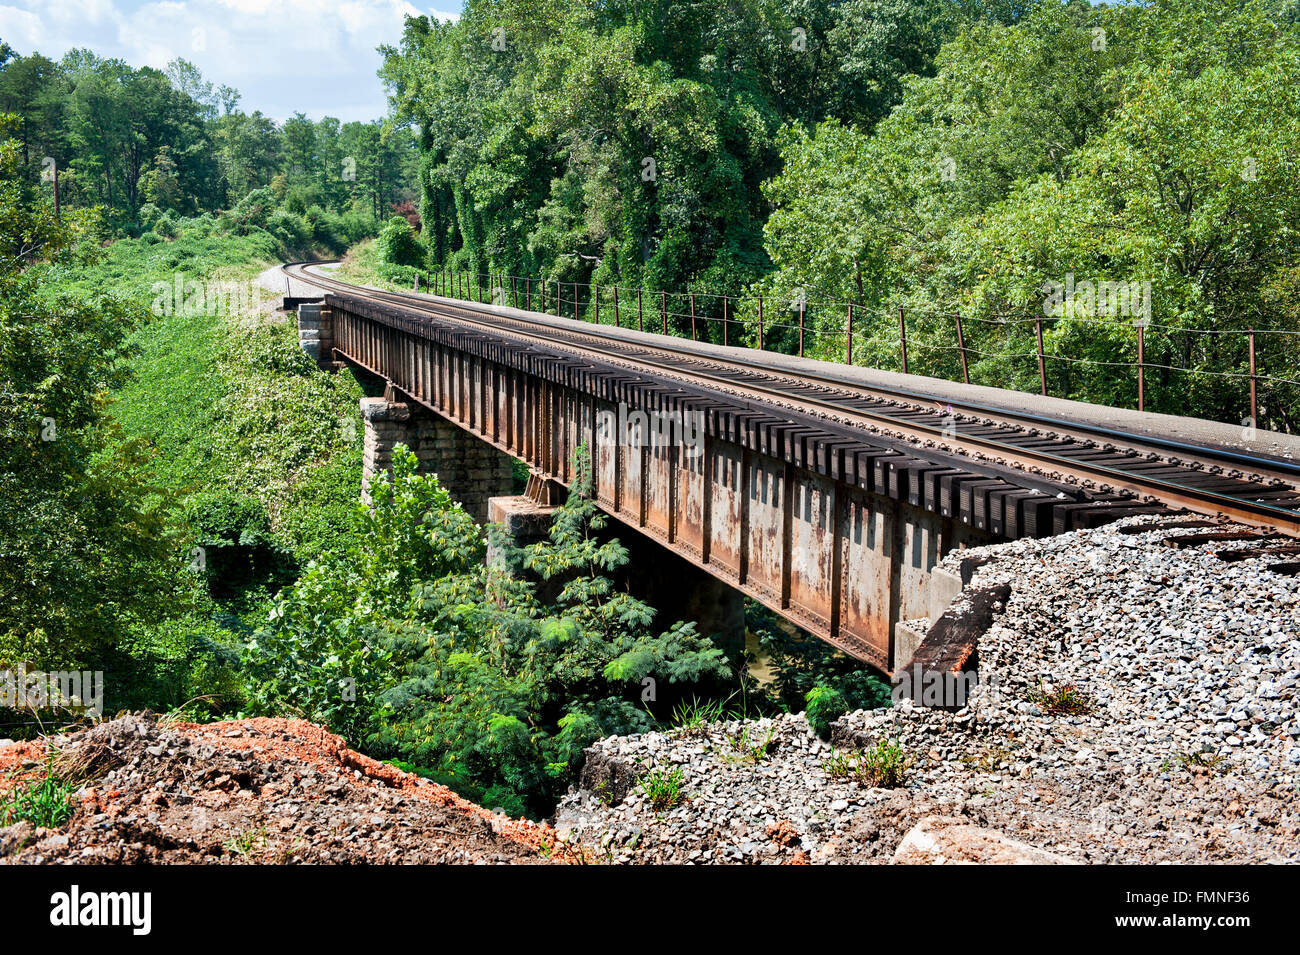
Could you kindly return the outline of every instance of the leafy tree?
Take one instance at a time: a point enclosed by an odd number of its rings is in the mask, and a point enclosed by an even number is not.
[[[539,274],[562,283],[638,284],[671,290],[736,291],[770,269],[761,231],[769,206],[759,184],[780,168],[775,135],[782,122],[814,123],[831,113],[869,126],[889,111],[908,71],[925,71],[959,8],[942,0],[863,0],[842,4],[816,0],[789,4],[752,0],[720,6],[655,0],[628,4],[471,0],[457,24],[409,18],[400,48],[385,48],[384,74],[400,119],[417,123],[424,160],[420,175],[422,217],[432,260],[453,269]],[[697,303],[703,317],[721,318],[720,308],[702,296]]]
[[[379,234],[377,242],[380,261],[394,265],[417,267],[424,265],[425,251],[410,222],[405,217],[398,215],[390,218]]]
[[[584,747],[603,735],[647,729],[653,721],[638,701],[647,675],[668,689],[713,691],[731,677],[723,653],[683,622],[657,634],[649,628],[654,610],[612,587],[606,575],[628,559],[621,544],[595,536],[602,521],[589,498],[578,492],[559,511],[550,539],[488,567],[480,530],[431,475],[417,476],[415,455],[399,447],[393,455],[393,477],[372,482],[373,507],[362,511],[363,531],[355,547],[309,567],[297,585],[276,603],[270,626],[249,645],[248,660],[260,680],[254,696],[258,708],[297,711],[341,729],[376,752],[435,769],[437,777],[495,805],[542,814],[573,777]],[[543,578],[563,578],[562,592],[551,606],[538,602],[532,585],[506,567],[526,566]]]
[[[71,216],[56,221],[49,203],[21,174],[21,143],[12,137],[14,118],[6,117],[0,148],[0,458],[0,660],[48,668],[83,665],[117,644],[134,624],[154,622],[177,610],[186,591],[185,570],[167,519],[171,503],[142,477],[147,455],[142,445],[122,441],[106,411],[107,391],[124,381],[124,338],[143,313],[103,294],[81,297],[44,294],[41,287],[52,268],[72,261],[76,242],[91,226],[87,216]]]
[[[1293,290],[1300,259],[1296,238],[1296,54],[1300,41],[1274,0],[1250,0],[1225,11],[1196,0],[1173,0],[1156,5],[1101,8],[1075,2],[1041,4],[1022,16],[971,22],[945,43],[934,62],[934,75],[906,78],[901,101],[873,130],[829,118],[812,129],[789,126],[780,140],[783,169],[763,187],[774,208],[765,226],[766,246],[776,268],[752,289],[781,304],[804,299],[812,354],[842,360],[846,314],[842,302],[856,302],[855,359],[897,368],[897,306],[906,305],[915,370],[952,378],[960,374],[951,315],[958,310],[975,320],[966,326],[974,380],[1038,390],[1034,320],[1045,318],[1049,284],[1074,280],[1140,289],[1141,310],[1102,314],[1085,299],[1073,301],[1045,327],[1051,391],[1108,404],[1135,402],[1135,376],[1115,370],[1136,357],[1134,320],[1152,321],[1146,340],[1150,408],[1237,421],[1248,415],[1244,336],[1196,335],[1181,329],[1294,328]],[[1295,387],[1275,382],[1264,388],[1264,413],[1274,427],[1295,428]],[[1297,349],[1289,337],[1273,336],[1265,360],[1276,378],[1296,378]],[[767,337],[769,347],[793,348],[792,335]],[[1201,369],[1238,376],[1180,374],[1171,368]]]

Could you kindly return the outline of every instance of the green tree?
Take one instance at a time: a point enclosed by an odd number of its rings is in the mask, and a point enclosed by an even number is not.
[[[363,532],[355,548],[309,567],[301,581],[278,601],[269,626],[249,646],[248,661],[259,681],[254,704],[271,712],[289,710],[327,723],[377,752],[435,769],[441,779],[490,804],[542,814],[570,781],[586,745],[603,735],[647,729],[653,720],[639,704],[643,680],[650,676],[669,692],[714,692],[732,676],[721,651],[681,621],[659,633],[650,628],[654,610],[612,587],[607,575],[627,561],[625,548],[599,536],[601,519],[591,500],[579,491],[560,509],[550,538],[518,554],[501,541],[505,561],[486,566],[481,531],[431,475],[417,476],[415,455],[400,447],[393,454],[393,476],[371,483],[373,507],[362,512]],[[563,580],[560,596],[550,606],[537,601],[533,586],[514,572],[526,565],[542,577]]]
[[[105,410],[108,390],[124,380],[124,339],[143,314],[104,294],[82,299],[41,292],[51,267],[71,261],[90,224],[85,215],[56,220],[49,204],[21,175],[21,143],[7,135],[0,143],[0,457],[0,660],[46,668],[84,665],[117,644],[133,625],[157,621],[175,611],[186,588],[186,569],[167,521],[170,502],[142,477],[146,454],[140,445],[122,442]],[[13,117],[5,117],[6,130],[12,130]]]

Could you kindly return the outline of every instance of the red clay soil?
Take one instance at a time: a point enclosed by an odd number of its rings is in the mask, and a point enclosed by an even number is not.
[[[46,741],[9,744],[0,748],[0,792],[44,773],[48,752],[54,751],[56,771],[81,782],[74,818],[58,829],[38,829],[25,822],[0,829],[0,863],[103,862],[217,863],[258,862],[462,863],[583,861],[558,840],[550,827],[493,813],[441,786],[348,749],[340,737],[304,720],[259,718],[204,724],[167,722],[139,713]]]
[[[459,796],[450,789],[347,748],[343,739],[320,726],[300,719],[255,718],[246,720],[201,724],[171,724],[195,740],[205,740],[227,749],[251,751],[256,758],[267,763],[286,758],[312,763],[324,770],[342,767],[354,771],[355,785],[386,787],[494,823],[503,836],[539,852],[544,842],[553,843],[556,835],[550,828],[525,820],[515,820],[492,812]]]

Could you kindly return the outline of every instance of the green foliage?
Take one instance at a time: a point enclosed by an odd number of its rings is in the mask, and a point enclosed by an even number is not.
[[[724,721],[727,717],[726,705],[728,701],[723,699],[703,699],[693,696],[688,700],[683,700],[674,707],[671,717],[672,726],[686,735],[695,735],[701,733],[712,724]]]
[[[1184,770],[1193,775],[1209,775],[1223,773],[1227,768],[1228,760],[1226,756],[1206,747],[1196,751],[1177,752],[1171,757],[1163,761],[1160,768],[1162,772],[1167,772],[1175,767]]]
[[[769,754],[774,740],[775,730],[771,728],[760,738],[751,725],[745,724],[738,735],[732,737],[728,740],[731,750],[731,757],[738,761],[754,764],[761,763]]]
[[[257,228],[242,236],[221,230],[213,217],[176,218],[177,239],[165,242],[155,234],[98,248],[103,234],[92,217],[66,210],[60,227],[18,164],[4,178],[10,221],[12,271],[0,291],[5,424],[20,440],[5,441],[13,460],[0,467],[7,506],[0,544],[0,578],[0,659],[43,667],[73,666],[104,671],[107,708],[179,709],[195,718],[239,710],[243,693],[238,651],[231,648],[244,618],[265,618],[264,603],[307,561],[345,543],[355,529],[355,500],[360,481],[360,387],[351,375],[326,375],[300,351],[291,322],[261,317],[264,294],[253,290],[251,278],[279,255],[279,242]],[[239,282],[250,308],[217,311],[176,307],[173,294],[178,275],[182,284]],[[8,158],[18,150],[11,140],[3,145]]]
[[[222,220],[237,235],[265,229],[289,249],[323,248],[338,251],[367,234],[386,211],[412,199],[416,157],[411,129],[378,121],[341,123],[330,116],[315,122],[298,113],[280,126],[257,111],[247,114],[238,109],[240,93],[228,87],[213,88],[194,65],[178,58],[164,72],[98,56],[87,50],[73,50],[57,64],[38,53],[15,57],[10,49],[0,67],[0,111],[20,115],[21,174],[31,184],[47,173],[46,157],[58,166],[62,201],[66,208],[101,207],[116,233],[134,235],[145,229],[160,237],[176,238],[187,218],[228,209]]]
[[[381,228],[377,241],[377,249],[380,262],[392,265],[414,267],[419,268],[424,262],[426,251],[406,218],[394,216]]]
[[[934,75],[905,79],[900,103],[872,130],[831,117],[812,128],[792,125],[781,137],[782,170],[763,187],[774,208],[765,228],[766,246],[776,267],[754,290],[780,302],[806,290],[813,354],[843,360],[845,310],[817,304],[826,299],[860,303],[854,358],[872,366],[897,367],[897,305],[906,304],[914,372],[959,377],[952,314],[964,313],[973,381],[1037,391],[1034,318],[1044,318],[1051,282],[1120,282],[1149,287],[1149,307],[1105,310],[1078,296],[1044,330],[1051,392],[1097,402],[1135,404],[1136,376],[1107,365],[1136,359],[1134,320],[1152,321],[1145,338],[1148,409],[1237,421],[1248,414],[1245,336],[1194,335],[1184,329],[1296,328],[1296,281],[1300,271],[1300,190],[1295,157],[1300,149],[1300,35],[1275,0],[1251,0],[1222,9],[1197,0],[1169,0],[1155,5],[1042,3],[1011,25],[982,22],[961,28],[934,58]],[[1264,387],[1263,405],[1271,427],[1296,430],[1296,387],[1276,382]],[[1268,367],[1279,377],[1296,377],[1300,354],[1290,336],[1269,336]],[[1237,374],[1238,379],[1179,373],[1173,367]],[[1020,320],[1009,327],[987,321],[1006,316]],[[791,347],[776,334],[768,345]]]
[[[653,720],[639,705],[641,679],[650,672],[666,685],[713,687],[730,677],[722,653],[682,623],[658,635],[649,629],[652,610],[624,593],[614,593],[605,575],[626,561],[626,549],[593,534],[599,521],[591,499],[577,493],[558,511],[550,539],[512,556],[514,566],[528,565],[542,577],[562,576],[566,583],[552,606],[539,603],[530,584],[485,563],[483,534],[431,475],[418,475],[415,455],[400,447],[394,451],[392,476],[376,478],[371,487],[372,507],[359,509],[359,537],[351,547],[308,565],[298,583],[274,602],[270,623],[249,643],[245,661],[256,676],[251,705],[260,712],[296,712],[326,723],[377,754],[431,768],[451,785],[494,806],[543,814],[574,777],[584,748],[605,735],[647,731]]]
[[[683,790],[684,776],[682,769],[678,767],[670,770],[655,769],[648,772],[640,779],[640,786],[650,801],[652,807],[655,812],[666,812],[680,805],[686,798]]]
[[[417,16],[408,20],[400,48],[387,48],[383,73],[402,117],[422,126],[421,213],[431,262],[465,271],[545,275],[550,281],[643,284],[652,288],[733,291],[759,277],[769,266],[760,231],[768,209],[759,184],[779,167],[774,133],[786,121],[812,123],[830,113],[870,127],[899,99],[906,74],[925,71],[959,11],[947,0],[860,0],[787,4],[763,0],[727,5],[681,5],[661,0],[631,6],[554,2],[524,4],[471,0],[455,25]],[[506,50],[488,53],[497,28],[506,38]]]
[[[218,605],[196,596],[196,609],[155,624],[132,629],[115,647],[94,664],[105,673],[105,712],[149,709],[197,721],[228,716],[243,708],[244,680],[236,637],[222,620]]]
[[[910,758],[896,741],[882,739],[860,753],[858,763],[858,777],[867,785],[889,788],[901,786],[911,762]]]
[[[1050,715],[1081,716],[1092,714],[1096,707],[1074,684],[1065,684],[1052,688],[1028,693],[1029,700],[1036,704],[1046,713]]]
[[[0,627],[0,661],[24,661],[43,670],[77,663],[114,645],[132,625],[161,619],[182,602],[184,586],[169,514],[174,502],[141,471],[149,455],[142,444],[125,439],[105,411],[107,393],[127,377],[126,335],[142,318],[142,311],[100,293],[80,298],[44,290],[54,264],[70,265],[76,254],[75,240],[93,225],[83,216],[56,221],[51,209],[21,178],[19,143],[8,137],[0,143],[0,382]]]
[[[76,787],[63,780],[54,772],[52,756],[47,764],[45,773],[36,779],[20,783],[0,794],[0,828],[25,820],[37,827],[54,828],[60,827],[71,818],[75,808],[73,799]]]
[[[892,788],[900,786],[904,781],[912,760],[896,741],[881,739],[870,747],[856,753],[836,752],[824,762],[824,769],[828,776],[837,779],[856,779],[862,786]]]
[[[808,700],[817,688],[833,691],[844,712],[887,706],[891,699],[891,687],[880,675],[821,640],[796,629],[761,605],[749,600],[746,605],[747,629],[758,637],[760,648],[773,678],[770,684],[756,690],[758,706],[793,712],[807,710],[811,722],[813,716]],[[828,717],[831,722],[841,713]]]
[[[830,724],[850,710],[841,692],[828,686],[819,685],[810,690],[807,695],[805,712],[808,720],[814,731],[824,738],[828,737]]]

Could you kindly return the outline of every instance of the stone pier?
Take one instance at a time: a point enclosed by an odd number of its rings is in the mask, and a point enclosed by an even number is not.
[[[418,457],[420,473],[434,473],[453,498],[480,524],[488,521],[488,500],[513,491],[512,461],[509,456],[445,419],[421,406],[376,397],[360,399],[365,432],[364,441],[362,499],[369,503],[368,483],[374,475],[391,469],[392,449],[399,443],[407,445]]]
[[[526,495],[493,497],[488,503],[488,523],[501,525],[505,536],[511,545],[520,549],[544,540],[548,537],[557,507],[539,504]],[[552,603],[562,589],[565,581],[558,579],[546,581],[527,571],[516,561],[508,561],[506,552],[489,540],[487,558],[489,565],[500,564],[510,575],[533,581],[535,596],[544,603]]]
[[[333,339],[333,323],[330,311],[319,303],[305,303],[298,306],[297,319],[300,347],[312,357],[322,366],[332,363]]]

